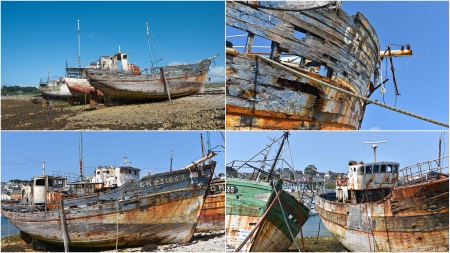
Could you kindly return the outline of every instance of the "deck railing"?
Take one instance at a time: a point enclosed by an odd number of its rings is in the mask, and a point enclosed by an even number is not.
[[[438,179],[444,177],[448,177],[449,173],[449,166],[448,161],[449,155],[444,157],[412,165],[399,170],[399,178],[398,180],[401,185],[405,185],[412,184],[423,181],[426,181],[434,179]]]

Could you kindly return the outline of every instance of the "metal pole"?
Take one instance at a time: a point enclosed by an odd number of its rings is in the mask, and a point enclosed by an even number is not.
[[[81,67],[80,56],[80,20],[78,16],[78,67]]]
[[[277,153],[271,168],[269,172],[269,175],[267,181],[269,181],[271,179],[273,171],[275,167],[277,162],[283,146],[284,144],[284,142],[287,138],[289,134],[290,133],[286,132],[284,133],[284,137],[281,144],[279,149]]]

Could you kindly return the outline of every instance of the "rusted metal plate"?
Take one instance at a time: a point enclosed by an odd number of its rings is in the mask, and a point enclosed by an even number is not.
[[[362,96],[369,94],[370,78],[374,73],[380,55],[378,38],[373,28],[361,13],[351,16],[339,8],[340,3],[324,2],[291,2],[287,1],[265,2],[236,2],[228,1],[226,5],[227,24],[248,33],[252,36],[256,35],[272,41],[273,46],[271,59],[282,63],[290,68]],[[332,130],[359,129],[364,115],[365,104],[359,100],[316,83],[306,78],[299,78],[280,68],[259,60],[257,56],[249,52],[244,53],[227,49],[227,129],[315,129]],[[299,56],[304,63],[297,64],[284,61],[276,56],[282,52],[291,55]],[[300,38],[298,33],[303,33],[305,38]],[[304,64],[309,61],[312,65]]]
[[[216,231],[225,229],[225,179],[220,179],[212,182],[209,189],[208,194],[203,205],[199,220],[196,228],[195,232]]]
[[[210,182],[210,176],[213,172],[215,166],[214,162],[208,165],[192,167],[188,170],[180,170],[156,174],[137,181],[130,181],[118,188],[108,191],[83,197],[65,199],[63,203],[65,208],[63,212],[67,224],[67,234],[70,246],[89,247],[108,247],[115,246],[117,238],[119,246],[136,246],[151,243],[187,243],[192,237],[204,202],[206,191]],[[27,210],[27,206],[18,205],[8,206],[2,206],[2,215],[20,230],[40,240],[50,242],[62,244],[63,232],[61,228],[61,211],[56,209],[48,211]],[[191,178],[192,172],[196,172],[197,176]]]

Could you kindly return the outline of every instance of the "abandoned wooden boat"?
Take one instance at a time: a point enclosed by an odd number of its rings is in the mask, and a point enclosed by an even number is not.
[[[195,232],[219,231],[225,229],[225,178],[217,178],[212,181],[209,188],[207,197],[206,197]]]
[[[216,163],[213,161],[206,165],[200,164],[214,155],[214,153],[181,169],[147,176],[139,180],[129,180],[121,186],[110,190],[84,196],[68,196],[69,192],[61,190],[54,192],[55,182],[50,176],[34,177],[32,186],[28,186],[31,198],[29,204],[11,205],[2,205],[2,215],[21,231],[22,238],[27,235],[45,242],[91,248],[121,246],[138,246],[151,243],[187,243],[192,237],[196,227]],[[58,181],[59,189],[66,186]],[[119,172],[129,173],[125,168]]]
[[[269,171],[265,171],[263,167],[266,162],[259,160],[262,168],[250,165],[250,161],[246,162],[230,173],[227,168],[226,191],[226,244],[230,247],[234,248],[238,251],[267,252],[282,251],[286,251],[293,242],[295,237],[299,234],[300,228],[306,222],[309,217],[309,209],[294,197],[282,189],[283,182],[280,178],[274,179],[272,174],[280,154],[284,141],[288,137],[288,132],[284,133],[282,142],[275,159]],[[232,178],[240,175],[235,172],[245,164],[254,169],[251,177],[247,179]],[[261,175],[267,176],[266,181],[262,181]],[[255,177],[254,174],[260,174]],[[275,142],[275,140],[268,148]]]
[[[128,55],[125,53],[119,53],[113,56],[104,56],[100,58],[100,69],[86,69],[87,77],[89,84],[103,92],[104,95],[114,103],[114,101],[120,101],[124,102],[131,101],[144,101],[148,100],[172,98],[191,95],[204,90],[208,71],[212,59],[218,56],[218,55],[205,59],[193,64],[180,65],[146,69],[142,71],[136,66],[128,63]],[[122,67],[117,67],[120,60]]]
[[[61,100],[66,100],[72,97],[72,95],[69,90],[62,77],[49,77],[51,76],[47,77],[40,78],[40,86],[39,90],[42,95],[42,97],[46,99]]]
[[[96,90],[93,86],[90,85],[86,78],[78,78],[64,77],[65,83],[66,83],[71,94],[75,97],[78,102],[85,104],[89,103],[90,100],[95,100],[93,101],[99,102],[103,101],[104,96],[102,92],[100,90]]]
[[[98,68],[97,63],[90,60],[80,58],[80,21],[78,18],[78,56],[77,60],[71,59],[66,59],[66,74],[64,80],[69,89],[69,90],[74,97],[76,102],[84,104],[88,104],[91,100],[96,103],[103,101],[103,93],[90,85],[86,78],[85,68]]]
[[[338,178],[336,182],[336,195],[331,196],[324,194],[316,197],[316,209],[328,231],[349,250],[361,252],[375,251],[384,252],[424,252],[449,251],[449,195],[448,156],[442,158],[425,162],[399,170],[399,164],[394,162],[357,163],[353,161],[349,161],[349,171],[346,177]]]
[[[295,129],[352,130],[359,129],[363,120],[366,102],[330,87],[341,88],[350,93],[368,98],[380,85],[378,72],[380,57],[388,57],[387,53],[380,53],[379,39],[373,27],[361,13],[351,16],[341,9],[341,1],[278,1],[244,2],[226,1],[226,24],[247,33],[247,41],[243,52],[234,49],[231,40],[227,41],[226,56],[227,95],[226,104],[226,129]],[[270,52],[252,52],[253,40],[258,36],[272,42]],[[409,50],[398,50],[395,54],[413,54]],[[374,75],[374,84],[369,80]],[[395,53],[389,50],[390,55]]]

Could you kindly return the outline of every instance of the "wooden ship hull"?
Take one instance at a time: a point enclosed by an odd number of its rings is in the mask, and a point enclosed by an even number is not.
[[[69,246],[86,247],[92,248],[99,247],[130,246],[139,246],[151,243],[186,243],[191,240],[196,227],[215,165],[214,161],[212,164],[187,169],[168,172],[148,176],[138,181],[131,181],[113,190],[78,198],[62,199],[53,210],[41,211],[32,210],[23,212],[23,210],[30,210],[31,206],[2,206],[2,215],[21,231],[39,240],[62,245],[66,236]]]
[[[253,229],[273,201],[279,190],[282,191],[272,207],[267,213],[266,217],[259,226],[251,238],[242,247],[241,251],[263,252],[286,251],[292,243],[294,238],[298,235],[300,228],[306,221],[309,217],[308,209],[289,194],[281,189],[282,181],[276,183],[276,192],[269,183],[246,180],[241,179],[227,178],[226,211],[226,244],[235,248],[238,248]],[[280,204],[279,199],[281,202],[281,209]]]
[[[73,78],[65,77],[64,80],[67,85],[70,92],[77,101],[83,103],[88,103],[92,99],[98,102],[103,100],[104,95],[103,94],[100,90],[96,90],[93,86],[90,85],[86,78]]]
[[[380,57],[378,37],[373,27],[361,13],[351,16],[343,11],[335,1],[301,2],[278,1],[274,2],[240,2],[226,1],[226,24],[248,33],[247,44],[244,51],[240,52],[228,46],[226,53],[227,92],[226,109],[226,129],[293,129],[354,130],[360,128],[363,119],[366,104],[358,99],[318,83],[313,78],[361,96],[369,97],[375,88],[369,79],[375,74]],[[251,51],[254,35],[272,41],[272,49],[268,58],[260,53]],[[299,62],[291,62],[280,57],[284,55],[298,56]]]
[[[349,250],[361,252],[375,251],[382,252],[435,252],[440,251],[449,252],[449,179],[447,174],[414,183],[409,183],[395,188],[385,197],[377,201],[355,204],[351,203],[330,201],[320,196],[316,197],[316,209],[328,231]]]
[[[62,100],[66,100],[72,97],[72,95],[69,90],[68,86],[64,83],[61,82],[56,79],[53,80],[48,82],[44,80],[48,79],[46,78],[41,78],[40,86],[39,90],[43,97],[43,98],[48,99]]]
[[[225,179],[212,180],[210,187],[209,192],[204,202],[200,216],[195,232],[218,231],[225,229]]]
[[[169,94],[166,89],[167,85],[171,98],[191,95],[203,91],[205,87],[207,74],[209,67],[211,63],[211,59],[206,59],[194,64],[162,67],[157,69],[150,69],[149,74],[141,73],[136,74],[130,71],[101,69],[86,69],[87,79],[92,86],[101,91],[108,99],[126,101],[141,101],[163,99],[167,99]]]

